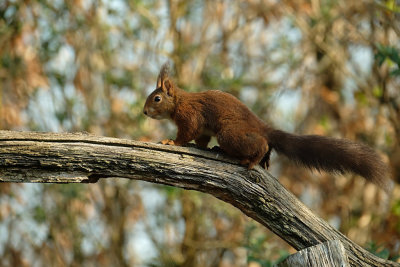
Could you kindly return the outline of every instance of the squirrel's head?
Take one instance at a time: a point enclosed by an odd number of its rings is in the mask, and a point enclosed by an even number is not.
[[[143,113],[148,116],[154,119],[160,119],[171,118],[171,114],[174,112],[175,106],[175,86],[172,80],[170,80],[168,76],[169,68],[169,64],[165,63],[162,67],[158,76],[157,81],[156,89],[149,95],[144,106]]]

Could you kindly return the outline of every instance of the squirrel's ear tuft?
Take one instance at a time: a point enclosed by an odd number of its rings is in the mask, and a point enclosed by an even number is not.
[[[164,92],[170,96],[173,96],[174,94],[174,83],[169,78],[169,72],[170,66],[168,62],[164,64],[163,65],[161,68],[159,75],[158,75],[156,88],[161,88],[163,92]]]
[[[167,80],[169,76],[169,71],[170,67],[168,62],[167,62],[162,65],[162,66],[157,79],[157,83],[156,88],[161,88],[165,80]]]

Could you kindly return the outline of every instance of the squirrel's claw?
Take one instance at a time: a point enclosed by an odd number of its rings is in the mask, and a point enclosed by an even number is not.
[[[270,165],[270,160],[271,150],[270,148],[261,160],[259,164],[261,167],[268,170]]]

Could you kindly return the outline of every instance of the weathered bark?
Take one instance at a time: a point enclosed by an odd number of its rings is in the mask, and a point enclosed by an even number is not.
[[[219,153],[204,151],[189,147],[177,147],[112,138],[100,137],[83,134],[65,134],[0,131],[0,181],[9,182],[49,182],[53,183],[66,182],[95,182],[100,178],[117,177],[135,179],[204,192],[212,195],[239,208],[242,212],[264,225],[282,238],[296,249],[300,250],[330,240],[339,240],[345,247],[351,266],[400,266],[393,262],[382,260],[363,249],[314,214],[267,172],[258,167],[251,171],[237,165],[237,161],[228,158]]]
[[[346,251],[340,241],[334,240],[325,242],[302,250],[292,255],[291,255],[282,262],[277,265],[279,267],[315,267],[319,266],[330,267],[348,267],[350,266],[346,252]]]

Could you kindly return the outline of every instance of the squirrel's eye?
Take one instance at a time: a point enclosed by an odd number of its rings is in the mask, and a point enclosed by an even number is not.
[[[154,101],[156,102],[160,102],[161,101],[161,97],[157,95],[156,97],[155,95]]]

